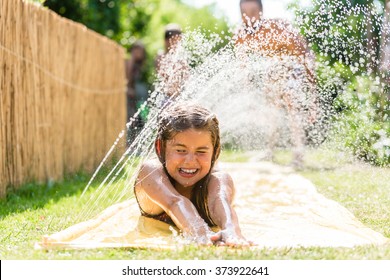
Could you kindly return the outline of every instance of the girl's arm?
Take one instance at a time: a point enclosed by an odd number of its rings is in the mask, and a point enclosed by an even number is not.
[[[169,215],[178,228],[187,234],[194,237],[196,242],[202,244],[211,245],[210,235],[213,233],[205,222],[198,213],[195,207],[189,199],[178,193],[171,183],[163,168],[160,163],[146,163],[141,167],[135,187],[136,195],[141,193],[146,195],[146,196],[153,204],[157,204],[164,211]],[[141,201],[143,196],[141,195],[137,197],[141,205],[148,202]],[[147,209],[142,208],[147,212]]]
[[[208,188],[208,206],[210,211],[210,215],[213,220],[222,230],[213,236],[212,237],[212,242],[219,242],[231,246],[247,246],[251,244],[251,242],[247,241],[243,236],[240,229],[236,213],[232,206],[235,190],[233,181],[229,174],[221,172],[213,172]]]

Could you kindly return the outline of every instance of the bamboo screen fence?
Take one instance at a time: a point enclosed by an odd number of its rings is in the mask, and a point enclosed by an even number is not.
[[[23,183],[33,181],[57,180],[62,178],[64,174],[82,170],[92,171],[99,163],[125,126],[126,118],[124,60],[124,50],[118,45],[81,25],[60,17],[47,9],[19,0],[0,0],[0,198],[5,196],[7,186],[19,186]]]

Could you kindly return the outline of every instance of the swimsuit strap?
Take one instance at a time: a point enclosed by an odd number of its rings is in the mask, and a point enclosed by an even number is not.
[[[167,213],[165,212],[164,211],[158,214],[150,214],[144,211],[140,205],[138,198],[135,191],[135,185],[134,188],[134,194],[139,208],[142,216],[149,218],[150,218],[164,222],[171,225],[175,226],[175,225],[173,221]]]
[[[141,210],[141,215],[145,217],[154,219],[160,221],[161,221],[170,225],[175,226],[176,226],[172,219],[170,217],[166,212],[163,212],[159,214],[153,215],[147,213]]]
[[[193,190],[191,200],[197,210],[199,214],[205,221],[210,227],[216,226],[215,222],[212,220],[208,206],[208,191],[207,184],[204,186],[196,186]],[[167,223],[171,225],[175,225],[173,221],[167,213],[163,211],[162,213],[156,214],[151,214],[144,211],[140,205],[135,190],[134,191],[135,197],[140,210],[142,216],[154,219]]]

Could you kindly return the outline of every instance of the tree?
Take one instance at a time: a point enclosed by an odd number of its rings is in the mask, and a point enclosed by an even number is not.
[[[215,6],[211,5],[201,8],[196,8],[183,3],[181,0],[66,0],[45,0],[44,5],[65,17],[83,23],[89,28],[116,41],[124,47],[129,48],[135,41],[140,39],[145,43],[148,55],[147,76],[150,83],[153,81],[153,60],[158,50],[163,48],[164,41],[163,37],[165,25],[172,22],[178,23],[185,29],[193,29],[201,27],[205,30],[209,30],[216,33],[223,32],[228,35],[228,25],[224,19],[216,18],[212,15]]]
[[[390,147],[389,143],[390,135],[390,126],[388,120],[390,113],[390,105],[388,95],[389,90],[390,58],[390,37],[389,0],[314,0],[314,5],[306,10],[298,10],[298,23],[302,32],[316,53],[318,63],[317,67],[318,87],[319,92],[330,105],[332,121],[335,135],[343,142],[347,149],[353,151],[356,156],[371,163],[386,166],[390,166]]]
[[[43,2],[43,6],[45,6],[62,16],[78,22],[83,22],[83,10],[81,4],[81,0],[69,0],[65,1],[61,0],[46,0]]]
[[[85,10],[85,15],[84,22],[88,28],[92,29],[101,34],[111,38],[115,37],[120,31],[120,5],[125,1],[119,0],[87,0],[87,6]]]
[[[59,0],[45,0],[42,4],[60,15],[67,18],[84,24],[89,28],[103,35],[113,38],[120,32],[120,6],[125,2],[130,2],[132,1],[118,0],[65,0],[67,1]]]

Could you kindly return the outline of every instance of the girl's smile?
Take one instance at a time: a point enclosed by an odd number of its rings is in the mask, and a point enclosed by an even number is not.
[[[181,176],[185,177],[190,178],[196,174],[198,170],[199,169],[193,169],[179,168],[179,172],[181,175]]]
[[[166,148],[166,167],[169,174],[181,187],[191,187],[208,174],[211,167],[211,161],[213,153],[213,147],[210,132],[205,130],[188,129],[182,132],[177,133],[171,140],[167,141]]]

